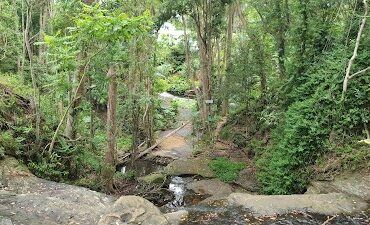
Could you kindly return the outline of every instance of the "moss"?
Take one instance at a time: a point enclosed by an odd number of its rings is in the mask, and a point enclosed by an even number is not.
[[[166,176],[164,174],[160,173],[153,173],[151,174],[150,174],[146,176],[138,178],[139,181],[142,181],[149,184],[160,184],[165,182],[166,178]]]
[[[245,164],[243,163],[234,162],[228,159],[222,157],[211,161],[208,165],[215,173],[218,178],[222,181],[227,183],[231,183],[237,179],[239,172],[245,168]]]

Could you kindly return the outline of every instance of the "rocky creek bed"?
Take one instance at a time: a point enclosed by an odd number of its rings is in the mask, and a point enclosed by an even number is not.
[[[34,225],[38,224],[53,225],[86,225],[109,225],[140,224],[144,225],[177,224],[187,225],[204,224],[307,224],[322,224],[329,219],[332,219],[325,224],[350,224],[369,225],[370,214],[367,196],[369,192],[368,177],[361,173],[361,177],[353,175],[349,192],[343,192],[343,187],[338,184],[349,184],[344,181],[333,181],[332,184],[326,183],[326,187],[331,184],[336,191],[332,193],[314,193],[302,195],[280,196],[265,196],[243,193],[236,187],[225,184],[213,178],[199,179],[200,175],[192,174],[189,166],[184,166],[193,159],[183,160],[181,165],[188,169],[182,173],[176,167],[176,172],[169,185],[169,189],[176,193],[170,204],[159,208],[143,198],[136,196],[123,196],[119,198],[92,191],[85,188],[43,180],[32,175],[13,158],[0,161],[0,168],[6,168],[7,177],[6,184],[0,190],[0,225]],[[206,171],[196,169],[194,173]]]
[[[0,161],[0,166],[5,172],[6,177],[0,177],[0,225],[136,225],[227,225],[231,224],[240,225],[259,224],[288,225],[327,225],[331,224],[342,225],[370,225],[370,219],[369,205],[370,199],[370,173],[352,174],[338,178],[331,182],[314,182],[305,195],[276,196],[269,196],[257,195],[250,191],[258,190],[251,172],[247,170],[243,171],[235,185],[226,184],[216,179],[214,174],[208,166],[209,158],[192,158],[191,124],[179,132],[171,141],[163,142],[159,147],[159,151],[149,154],[151,158],[156,157],[169,158],[171,162],[166,167],[158,166],[151,161],[140,161],[133,167],[121,165],[117,170],[125,173],[131,170],[139,171],[137,182],[150,183],[155,183],[172,194],[170,198],[166,197],[163,201],[158,202],[163,196],[148,197],[147,199],[155,199],[156,206],[146,199],[136,196],[111,196],[89,190],[85,188],[43,180],[34,176],[13,158],[8,158]],[[189,120],[190,109],[183,107],[180,111],[181,121]],[[169,99],[174,98],[166,94],[164,97]],[[174,144],[173,140],[180,141]]]

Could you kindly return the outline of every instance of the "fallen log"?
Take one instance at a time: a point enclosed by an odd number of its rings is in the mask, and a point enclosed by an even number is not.
[[[155,144],[143,151],[137,156],[136,155],[135,160],[137,160],[139,159],[153,150],[166,139],[170,137],[179,131],[191,122],[189,121],[188,121],[183,124],[183,125],[176,129],[171,132],[157,141]]]

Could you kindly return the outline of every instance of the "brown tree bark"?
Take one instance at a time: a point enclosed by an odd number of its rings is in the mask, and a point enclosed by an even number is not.
[[[200,107],[203,108],[201,117],[203,126],[206,131],[209,131],[210,125],[208,119],[212,114],[211,108],[212,104],[205,102],[212,99],[211,74],[211,70],[213,63],[212,33],[213,26],[212,21],[212,1],[208,0],[204,0],[196,3],[193,5],[194,9],[194,12],[192,16],[195,22],[196,28],[197,38],[197,42],[199,50],[200,56],[200,73],[202,88],[201,86],[202,94],[202,102]]]
[[[107,75],[108,80],[109,78],[108,99],[107,122],[107,148],[105,156],[105,166],[103,169],[102,174],[105,188],[107,192],[113,192],[113,177],[115,172],[115,168],[117,159],[116,142],[116,116],[117,94],[117,73],[115,65],[110,65]]]
[[[198,107],[199,107],[201,115],[203,115],[203,107],[201,106],[202,102],[202,99],[201,94],[197,86],[195,81],[197,80],[195,71],[193,71],[191,64],[191,53],[189,41],[189,38],[187,30],[187,23],[185,15],[182,15],[182,20],[184,33],[185,51],[185,61],[186,65],[187,73],[190,79],[192,84],[192,88],[194,89],[196,97]]]

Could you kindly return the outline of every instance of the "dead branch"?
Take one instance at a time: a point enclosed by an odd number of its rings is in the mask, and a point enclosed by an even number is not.
[[[370,67],[368,67],[364,69],[357,72],[353,74],[349,77],[349,80],[356,76],[367,72],[370,71]]]
[[[333,216],[328,218],[322,225],[326,225],[330,223],[329,222],[336,218],[338,216],[336,215]]]
[[[360,45],[361,38],[367,19],[367,17],[369,13],[369,9],[368,5],[367,0],[363,0],[364,8],[365,10],[363,18],[358,32],[354,50],[353,54],[350,60],[349,61],[348,66],[346,70],[346,75],[343,82],[343,88],[342,99],[343,99],[348,88],[348,81],[355,76],[365,72],[360,71],[351,76],[351,70],[358,54],[358,50]],[[363,70],[366,72],[367,70],[368,69]]]
[[[218,140],[218,137],[223,127],[227,122],[227,117],[225,116],[226,117],[222,117],[220,121],[218,123],[216,129],[214,133],[214,139],[217,140]]]
[[[181,126],[168,134],[167,135],[163,137],[159,140],[153,145],[142,152],[136,157],[135,156],[135,160],[139,159],[145,155],[147,154],[154,149],[166,139],[171,136],[173,135],[190,123],[190,121],[185,122],[182,126]]]

